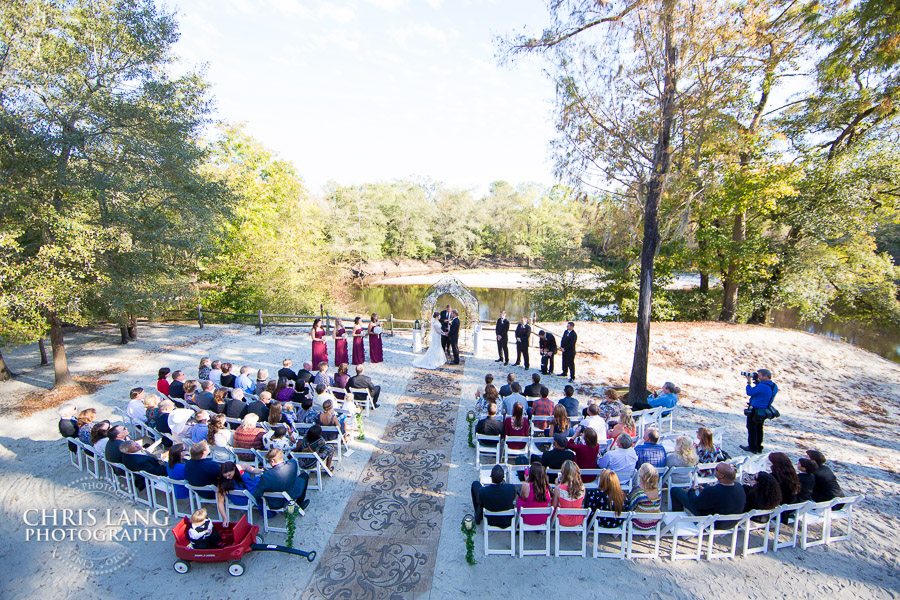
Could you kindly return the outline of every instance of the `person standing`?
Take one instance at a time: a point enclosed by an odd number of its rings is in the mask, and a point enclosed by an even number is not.
[[[518,366],[520,362],[524,362],[524,368],[529,369],[529,362],[528,345],[530,340],[531,328],[528,322],[528,317],[523,315],[520,322],[515,330],[516,346],[517,353],[515,362],[512,366]]]
[[[563,371],[558,375],[564,377],[568,375],[570,382],[574,382],[575,376],[575,369],[574,362],[576,351],[577,334],[574,330],[575,323],[570,320],[567,324],[567,329],[562,338],[560,344],[562,351],[562,367]]]
[[[365,363],[365,349],[360,316],[355,317],[352,336],[353,340],[352,355],[352,365],[358,365]]]
[[[507,366],[509,361],[508,344],[509,321],[506,317],[506,311],[501,311],[496,326],[496,334],[498,353],[498,359],[494,362],[502,362]]]
[[[448,328],[447,336],[449,349],[452,354],[453,359],[450,364],[460,364],[459,355],[458,340],[459,336],[460,322],[457,311],[455,309],[451,311],[451,319]]]
[[[539,334],[540,342],[541,364],[541,374],[552,375],[554,371],[554,367],[555,355],[558,350],[556,339],[552,333],[542,330]]]
[[[382,341],[382,337],[383,329],[378,319],[377,313],[372,313],[369,325],[368,324],[370,362],[377,363],[383,362]]]
[[[760,414],[772,405],[774,398],[778,391],[778,386],[771,381],[772,375],[768,369],[759,369],[756,373],[758,382],[751,386],[751,375],[747,375],[746,395],[750,396],[748,403],[748,409],[744,411],[747,417],[746,424],[748,435],[748,442],[746,446],[741,444],[740,448],[751,453],[760,454],[763,450],[763,429],[765,418]]]
[[[340,318],[336,318],[335,321],[334,337],[335,351],[335,366],[339,367],[343,364],[348,363],[348,354],[346,330],[342,324]]]
[[[440,322],[442,334],[441,335],[441,345],[445,353],[449,358],[450,348],[448,334],[451,317],[451,305],[447,304],[444,310],[440,312],[439,320]]]
[[[322,318],[316,318],[313,323],[310,335],[312,340],[312,361],[313,365],[318,365],[322,362],[328,363],[327,343],[325,341],[325,331],[321,324]]]

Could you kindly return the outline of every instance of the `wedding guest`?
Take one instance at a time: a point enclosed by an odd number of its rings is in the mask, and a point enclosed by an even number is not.
[[[322,323],[322,318],[316,318],[313,323],[310,333],[312,341],[312,364],[317,365],[323,362],[328,364],[328,359],[327,344],[325,340],[326,333]]]
[[[777,482],[781,490],[782,503],[791,504],[796,502],[796,496],[801,490],[801,485],[797,474],[790,459],[785,453],[778,452],[774,452],[769,454],[768,458],[771,465],[770,472]]]
[[[576,352],[577,333],[574,330],[575,323],[570,320],[567,324],[567,328],[560,341],[560,348],[562,351],[562,365],[563,371],[559,375],[564,377],[568,375],[570,383],[575,381],[575,367],[574,363]]]
[[[208,423],[207,436],[209,446],[226,447],[231,444],[232,432],[226,423],[224,414],[218,414],[211,417]]]
[[[164,395],[168,396],[170,387],[170,384],[167,378],[172,370],[164,366],[164,368],[160,368],[158,373],[157,390]]]
[[[335,367],[349,362],[348,357],[347,332],[346,328],[344,327],[340,318],[336,318],[333,336],[335,348]]]
[[[571,450],[575,453],[575,463],[582,469],[597,469],[597,461],[600,451],[599,438],[597,432],[593,429],[589,427],[584,429],[581,436],[568,441],[567,448]],[[583,483],[590,483],[594,481],[595,476],[591,475],[582,477]]]
[[[567,413],[565,406],[558,404],[553,408],[553,418],[550,423],[547,435],[549,437],[553,437],[556,433],[560,433],[566,436],[567,438],[571,436],[573,432]]]
[[[214,411],[215,405],[215,384],[209,379],[200,383],[201,390],[196,395],[194,399],[195,403],[201,410]]]
[[[213,382],[217,388],[221,386],[221,378],[222,374],[221,367],[221,360],[214,360],[211,364],[211,370],[209,374],[209,380]]]
[[[284,417],[282,404],[276,402],[272,402],[268,405],[269,407],[267,421],[271,428],[273,428],[281,424],[285,424],[288,422]]]
[[[281,377],[278,381],[274,397],[281,402],[285,402],[292,401],[294,397],[293,381],[283,377]]]
[[[643,463],[637,472],[638,484],[629,496],[627,509],[632,512],[648,514],[660,514],[660,501],[658,485],[659,477],[657,469],[651,463]],[[636,520],[632,522],[632,527],[643,530],[652,529],[657,526],[657,520]]]
[[[221,464],[216,483],[216,490],[217,507],[225,526],[229,525],[228,518],[228,512],[225,505],[227,499],[230,504],[240,506],[246,506],[249,501],[248,495],[234,492],[244,491],[252,493],[258,484],[260,470],[253,468],[247,468],[232,461],[226,461]]]
[[[528,420],[524,418],[524,405],[520,402],[516,402],[513,406],[510,416],[505,419],[503,437],[526,437],[530,435],[530,424]],[[525,448],[527,442],[510,442],[506,444],[509,449],[518,450]]]
[[[105,447],[108,441],[108,434],[110,427],[109,421],[103,421],[92,425],[90,436],[90,444],[94,447],[94,451],[98,454],[105,454]]]
[[[277,448],[285,452],[290,451],[294,446],[294,442],[289,435],[288,429],[283,425],[277,425],[263,436],[263,444],[266,450]]]
[[[579,404],[578,400],[574,396],[575,390],[572,385],[566,385],[564,389],[565,397],[559,400],[558,405],[563,405],[569,417],[575,417],[580,415]]]
[[[383,329],[378,319],[377,313],[372,313],[370,322],[368,326],[370,362],[375,363],[383,362],[382,343],[382,336]]]
[[[549,389],[545,386],[541,386],[540,391],[540,397],[532,403],[532,408],[528,410],[529,417],[534,421],[533,426],[536,432],[539,430],[543,431],[547,429],[549,419],[534,419],[537,417],[552,417],[555,406],[552,401],[548,399]]]
[[[618,440],[623,433],[627,433],[630,437],[636,437],[636,425],[630,407],[625,406],[621,414],[619,422],[614,426],[612,430],[608,432],[607,437]]]
[[[618,475],[610,469],[604,469],[599,476],[598,488],[587,490],[583,506],[593,511],[610,511],[619,516],[624,511],[626,498],[621,486]],[[616,528],[622,524],[623,519],[613,518],[603,518],[598,520],[598,525],[602,528]]]
[[[184,382],[183,389],[183,398],[186,405],[196,405],[196,398],[198,391],[198,380],[188,380]]]
[[[541,384],[541,375],[538,373],[532,373],[532,383],[525,387],[524,392],[524,396],[531,398],[536,398],[540,396]]]
[[[375,385],[370,377],[364,375],[364,365],[357,365],[355,369],[356,375],[348,380],[346,390],[356,389],[366,389],[371,397],[374,408],[378,408],[381,386]],[[355,400],[360,400],[361,396],[355,396]]]
[[[531,329],[529,325],[527,316],[523,315],[520,322],[515,330],[516,348],[517,353],[515,362],[512,366],[518,366],[522,361],[524,364],[524,369],[529,369],[529,348]]]
[[[268,420],[270,409],[272,404],[271,399],[271,395],[266,392],[263,392],[258,399],[248,404],[246,408],[247,414],[253,413],[257,415],[259,421],[263,422]]]
[[[224,415],[229,418],[236,419],[242,419],[247,413],[247,405],[244,401],[244,395],[242,390],[238,389],[233,389],[231,393],[231,398],[226,402]]]
[[[257,414],[253,413],[248,413],[243,419],[241,424],[234,432],[232,439],[232,446],[236,449],[249,449],[264,450],[262,439],[266,432],[263,428],[258,427],[259,418]],[[239,453],[238,456],[243,460],[247,460],[254,461],[254,456],[250,453]]]
[[[272,380],[268,380],[266,384],[265,389],[260,391],[259,394],[263,391],[267,391],[274,400],[276,397],[277,391],[277,381],[273,379]]]
[[[557,433],[553,438],[553,444],[551,449],[543,452],[540,458],[540,462],[546,469],[559,470],[566,461],[575,461],[575,453],[567,448],[568,441],[564,434]],[[556,479],[556,474],[548,474],[550,483],[555,483]]]
[[[346,389],[350,379],[350,377],[348,374],[348,370],[349,366],[347,362],[343,362],[338,366],[338,370],[334,377],[333,383],[335,387]]]
[[[185,467],[184,456],[185,448],[184,444],[179,443],[172,446],[168,452],[167,467],[167,475],[169,479],[180,481],[185,481]],[[173,485],[175,500],[189,499],[189,494],[188,489],[183,485]]]
[[[597,463],[597,468],[607,468],[616,472],[620,481],[628,479],[633,475],[637,461],[637,454],[632,446],[633,442],[631,437],[626,433],[622,433],[617,440],[618,447],[607,452],[598,458]]]
[[[241,389],[245,395],[250,396],[255,395],[256,385],[254,381],[249,376],[252,370],[252,368],[246,365],[240,367],[239,374],[236,379],[233,387],[236,389]]]
[[[843,497],[844,493],[835,476],[830,467],[826,465],[826,457],[820,452],[816,450],[808,450],[806,453],[808,457],[816,463],[818,467],[815,472],[815,485],[811,497],[814,502],[819,502],[828,501],[838,497]]]
[[[505,366],[509,363],[508,340],[508,333],[510,325],[508,320],[506,317],[506,311],[501,311],[496,324],[496,338],[499,358],[494,362],[503,362]]]
[[[691,440],[686,436],[679,436],[676,440],[676,447],[673,452],[667,453],[665,467],[695,467],[699,462],[699,458],[695,447]],[[672,482],[678,484],[688,483],[691,478],[691,474],[672,476]]]
[[[504,429],[504,423],[497,418],[498,410],[498,406],[495,402],[487,405],[487,416],[476,423],[475,430],[476,434],[491,436],[502,436]],[[496,446],[498,442],[483,442],[482,446]]]
[[[659,443],[660,436],[657,430],[652,427],[648,427],[645,431],[643,442],[635,447],[638,458],[638,466],[648,462],[658,469],[666,467],[666,451],[663,445]]]
[[[650,395],[645,401],[637,401],[632,404],[632,411],[646,410],[654,408],[663,407],[667,409],[663,414],[666,414],[677,405],[678,395],[681,391],[680,388],[671,382],[665,382],[664,387]]]
[[[316,386],[323,385],[327,387],[333,387],[334,383],[332,378],[328,373],[328,362],[320,362],[317,366],[317,372],[312,383]]]
[[[76,425],[78,432],[78,439],[85,444],[90,444],[91,432],[96,415],[96,409],[92,408],[82,410],[77,414]]]
[[[361,324],[361,317],[355,316],[352,337],[352,364],[357,365],[362,365],[365,361],[365,351],[363,337],[363,328]]]
[[[544,466],[539,462],[532,462],[528,470],[527,481],[520,486],[517,506],[519,510],[527,508],[549,507],[552,498],[550,486]],[[522,515],[522,521],[528,525],[544,525],[550,515]]]
[[[297,378],[297,374],[291,369],[292,364],[292,360],[288,358],[283,360],[283,366],[278,372],[278,377],[279,379],[283,378],[294,382]]]
[[[143,404],[145,411],[146,423],[152,427],[155,427],[156,420],[158,419],[160,413],[159,408],[160,398],[153,394],[144,397]]]
[[[477,399],[475,407],[476,419],[477,420],[485,419],[488,415],[488,408],[491,404],[496,407],[497,400],[499,395],[495,386],[491,384],[485,386],[484,394],[481,397]]]
[[[200,361],[198,369],[198,380],[201,382],[209,380],[212,369],[211,360],[209,357],[203,357]]]
[[[146,424],[146,409],[144,408],[143,401],[145,394],[144,389],[140,387],[130,390],[130,399],[125,412],[127,416],[135,422]]]
[[[172,381],[169,385],[168,394],[169,398],[184,400],[184,383],[186,379],[184,372],[180,370],[177,370],[172,373]]]
[[[725,460],[725,453],[714,443],[712,431],[705,427],[700,427],[697,431],[697,437],[698,441],[696,447],[700,463],[717,463]]]
[[[499,393],[502,398],[505,398],[513,393],[511,387],[512,383],[515,382],[515,376],[512,372],[507,375],[506,382],[508,382],[499,389]]]
[[[616,390],[608,386],[604,391],[604,402],[598,405],[599,410],[598,413],[604,420],[609,421],[619,418],[626,408],[619,398]]]
[[[314,378],[314,374],[312,373],[313,365],[310,361],[303,362],[303,368],[298,372],[294,387],[296,392],[301,393],[307,393],[309,385],[310,387]]]
[[[341,433],[344,437],[344,441],[349,443],[349,435],[346,430],[344,421],[335,413],[333,401],[329,399],[322,402],[322,412],[318,416],[316,423],[324,427],[338,427]],[[336,439],[336,434],[330,434],[326,433],[325,435],[327,442],[329,437],[332,440]]]
[[[522,390],[520,384],[514,381],[510,386],[511,393],[503,398],[503,411],[506,416],[512,415],[512,408],[516,402],[520,402],[523,406],[528,406],[527,399],[521,394]]]
[[[332,464],[334,451],[333,446],[328,444],[323,436],[321,426],[317,424],[313,424],[306,432],[306,434],[296,443],[295,452],[309,452],[317,454],[326,464],[327,469],[332,469]],[[307,459],[301,458],[299,463],[301,467],[306,470],[313,470],[316,466],[316,462],[314,458]]]
[[[123,425],[117,425],[110,428],[107,435],[108,441],[104,452],[105,458],[108,463],[120,464],[122,461],[122,452],[121,447],[122,443],[129,440],[128,431]]]
[[[589,428],[594,430],[601,440],[607,440],[607,424],[605,420],[599,416],[599,406],[592,404],[587,407],[587,412],[586,416],[579,424],[575,431],[575,435],[579,435],[584,430]]]
[[[484,517],[484,510],[495,512],[503,512],[514,508],[518,492],[513,484],[504,483],[505,472],[501,465],[494,465],[491,474],[491,485],[483,486],[480,481],[473,481],[471,488],[471,492],[476,524],[480,524]],[[488,524],[494,527],[509,528],[514,517],[501,517],[487,516]]]
[[[78,429],[75,417],[77,413],[77,409],[74,404],[68,403],[61,406],[58,410],[58,414],[59,418],[58,427],[60,435],[65,438],[78,438]],[[69,451],[74,453],[78,447],[70,441],[68,444]]]
[[[815,474],[818,469],[818,465],[812,460],[808,458],[800,458],[797,465],[798,477],[801,488],[796,497],[794,502],[805,502],[811,500],[812,495],[815,484]]]
[[[585,488],[581,476],[580,470],[576,463],[571,460],[567,460],[562,465],[557,485],[554,489],[552,505],[555,509],[581,509],[585,499]],[[558,515],[557,520],[560,526],[571,527],[580,525],[586,516],[572,515]]]
[[[200,410],[194,415],[195,423],[190,430],[190,438],[192,443],[196,443],[208,437],[208,424],[210,416],[206,410]]]
[[[257,375],[255,387],[253,394],[258,396],[261,392],[266,390],[268,385],[268,373],[267,369],[259,369]]]
[[[759,472],[752,477],[753,485],[742,485],[746,496],[743,512],[748,512],[754,510],[771,510],[784,503],[786,504],[789,502],[783,501],[781,489],[777,481],[771,474],[764,472]]]
[[[230,388],[234,388],[235,384],[236,376],[232,372],[233,366],[231,362],[226,362],[221,364],[221,368],[222,374],[220,378],[221,383],[222,387]]]

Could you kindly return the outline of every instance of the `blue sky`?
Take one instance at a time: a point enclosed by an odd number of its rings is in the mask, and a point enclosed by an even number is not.
[[[492,37],[523,30],[538,31],[549,21],[542,1],[538,0],[169,0],[166,5],[177,12],[182,35],[174,51],[188,64],[206,63],[220,119],[245,123],[250,134],[294,165],[313,193],[330,179],[345,185],[422,176],[482,193],[492,181],[552,183],[553,179],[548,144],[553,135],[552,112],[553,88],[536,57],[527,57],[510,66],[499,66]]]

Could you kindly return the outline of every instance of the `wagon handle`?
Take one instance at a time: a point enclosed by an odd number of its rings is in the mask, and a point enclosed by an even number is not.
[[[316,551],[312,551],[308,552],[280,545],[268,544],[260,544],[254,543],[249,546],[252,551],[273,551],[293,554],[306,557],[310,563],[316,559]]]

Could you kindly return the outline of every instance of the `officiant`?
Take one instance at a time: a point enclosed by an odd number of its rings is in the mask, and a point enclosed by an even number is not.
[[[451,318],[451,305],[447,304],[444,310],[440,312],[439,320],[442,332],[441,339],[441,346],[445,354],[449,356],[450,350],[449,337],[448,339],[449,326]]]

